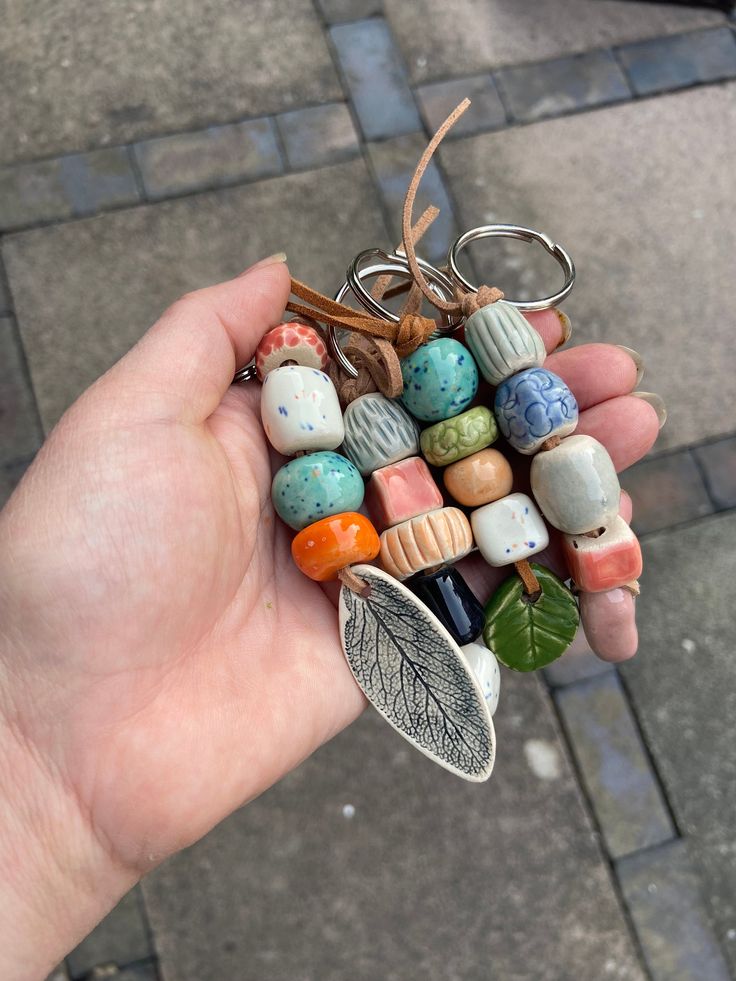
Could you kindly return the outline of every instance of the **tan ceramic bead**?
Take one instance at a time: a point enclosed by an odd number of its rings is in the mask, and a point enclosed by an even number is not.
[[[509,494],[512,488],[513,476],[510,464],[497,449],[484,449],[447,467],[444,471],[444,480],[447,491],[460,504],[470,507],[475,507],[495,501]]]
[[[454,562],[468,554],[473,546],[473,537],[469,521],[462,511],[453,507],[446,507],[410,519],[384,531],[381,535],[381,561],[386,572],[397,579],[402,580],[433,566]]]

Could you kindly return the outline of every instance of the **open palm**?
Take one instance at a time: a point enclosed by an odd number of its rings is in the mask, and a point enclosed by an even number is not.
[[[278,262],[259,266],[235,280],[188,296],[173,306],[130,353],[78,400],[57,427],[1,518],[2,624],[10,643],[4,671],[18,679],[0,703],[26,741],[78,802],[93,831],[118,862],[140,874],[174,851],[198,838],[235,808],[262,791],[352,720],[365,705],[340,651],[333,594],[302,576],[290,560],[290,533],[274,516],[270,503],[272,464],[258,415],[258,385],[229,387],[235,367],[246,363],[263,333],[281,319],[290,287],[286,267]],[[636,368],[624,350],[592,344],[552,356],[547,364],[570,383],[581,405],[580,430],[602,439],[620,470],[645,453],[657,435],[657,416],[647,402],[625,395],[634,387]],[[532,317],[551,351],[560,340],[560,323],[553,311]],[[475,585],[486,592],[495,574],[475,564]]]

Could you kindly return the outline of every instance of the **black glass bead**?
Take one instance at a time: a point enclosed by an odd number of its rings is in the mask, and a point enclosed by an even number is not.
[[[476,640],[483,630],[485,619],[483,607],[461,575],[454,567],[444,566],[436,571],[417,575],[405,583],[412,591],[438,619],[460,646]]]

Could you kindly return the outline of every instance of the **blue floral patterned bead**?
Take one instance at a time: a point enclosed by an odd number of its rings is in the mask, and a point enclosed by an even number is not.
[[[271,494],[274,508],[283,521],[293,529],[300,530],[319,519],[341,513],[357,511],[363,502],[364,492],[363,480],[357,468],[346,458],[334,452],[324,451],[303,456],[286,463],[274,476]]]
[[[417,419],[432,422],[441,421],[457,415],[467,409],[477,391],[479,378],[475,361],[467,348],[459,342],[450,338],[439,338],[423,345],[401,361],[404,389],[401,399],[402,404]]]
[[[500,430],[513,447],[523,454],[530,455],[536,452],[544,441],[554,435],[564,437],[575,430],[578,420],[578,405],[571,391],[560,377],[543,368],[530,368],[512,376],[498,387],[495,400],[495,412]]]

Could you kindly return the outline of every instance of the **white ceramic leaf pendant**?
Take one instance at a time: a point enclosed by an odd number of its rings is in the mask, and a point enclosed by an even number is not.
[[[416,748],[448,770],[469,781],[480,782],[490,777],[495,757],[495,734],[489,708],[479,684],[466,662],[461,650],[435,616],[406,588],[381,569],[360,564],[351,569],[370,586],[370,596],[363,598],[344,586],[341,591],[339,609],[341,639],[348,663],[358,684],[378,712]]]

